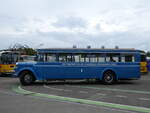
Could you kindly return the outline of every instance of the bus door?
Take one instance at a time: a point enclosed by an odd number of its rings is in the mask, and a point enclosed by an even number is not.
[[[118,74],[119,78],[125,78],[125,79],[130,77],[131,75],[134,79],[135,76],[135,79],[138,75],[136,74],[140,72],[140,67],[138,61],[137,63],[136,55],[131,53],[122,53],[121,56],[121,63],[119,65],[117,71],[118,69]]]
[[[66,75],[62,75],[64,71],[62,67],[62,63],[57,62],[57,55],[55,54],[41,54],[39,55],[38,56],[38,61],[36,65],[35,66],[37,72],[40,76],[39,77],[43,79],[56,79],[64,77]]]

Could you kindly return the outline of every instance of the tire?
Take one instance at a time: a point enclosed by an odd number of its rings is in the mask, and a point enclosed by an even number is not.
[[[35,77],[34,76],[31,72],[27,71],[25,71],[21,73],[20,76],[20,83],[23,85],[30,85],[35,81]]]
[[[104,84],[109,85],[113,84],[116,80],[115,73],[112,71],[108,71],[104,72],[102,81],[103,81]]]

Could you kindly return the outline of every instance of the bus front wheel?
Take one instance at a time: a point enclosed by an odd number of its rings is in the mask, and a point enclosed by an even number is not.
[[[102,82],[103,80],[103,83],[108,85],[113,84],[116,80],[115,73],[113,71],[107,70],[109,71],[104,72]]]
[[[32,73],[28,71],[25,71],[21,73],[20,76],[20,81],[22,85],[31,85],[35,80],[35,78],[33,74]]]

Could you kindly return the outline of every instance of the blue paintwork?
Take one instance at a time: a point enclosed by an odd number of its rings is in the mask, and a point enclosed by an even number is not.
[[[40,53],[102,53],[100,52],[113,53],[117,52],[126,53],[130,53],[134,54],[135,58],[135,62],[131,62],[126,63],[120,62],[106,62],[102,63],[98,62],[99,63],[77,62],[62,62],[64,63],[58,62],[44,62],[24,63],[17,63],[17,65],[15,69],[16,73],[15,75],[19,77],[21,71],[22,72],[24,70],[28,70],[32,72],[35,76],[37,80],[56,79],[83,79],[94,78],[99,79],[101,80],[105,71],[110,70],[114,71],[117,77],[117,79],[136,79],[140,78],[140,52],[142,51],[136,50],[112,50],[94,49],[40,49],[39,48],[38,53],[42,54]]]
[[[40,53],[116,53],[114,52],[119,53],[127,53],[131,52],[134,53],[139,52],[143,52],[141,50],[129,49],[91,49],[93,48],[89,49],[83,48],[84,49],[78,48],[65,48],[67,49],[63,48],[65,49],[61,48],[52,48],[50,49],[37,49],[37,52]]]

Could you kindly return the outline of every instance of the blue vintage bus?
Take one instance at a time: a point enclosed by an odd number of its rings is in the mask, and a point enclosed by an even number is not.
[[[35,62],[31,62],[17,63],[16,66],[15,70],[16,74],[15,75],[20,78],[20,81],[22,85],[29,85],[36,81],[37,80],[57,80],[76,79],[95,79],[103,81],[103,83],[107,84],[111,84],[117,81],[117,80],[126,79],[139,79],[140,77],[140,62],[141,52],[140,50],[130,49],[103,49],[97,48],[99,49],[93,48],[51,48],[49,49],[38,49],[37,52],[37,61]]]

